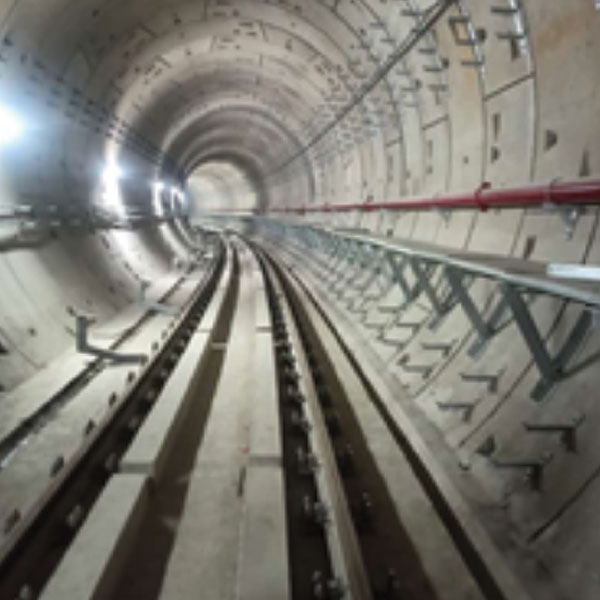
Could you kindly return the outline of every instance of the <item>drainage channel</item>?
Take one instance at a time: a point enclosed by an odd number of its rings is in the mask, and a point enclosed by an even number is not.
[[[226,252],[221,241],[218,256],[197,291],[185,314],[164,340],[161,347],[153,346],[153,354],[137,377],[133,370],[128,377],[130,387],[126,396],[120,399],[114,394],[109,397],[107,417],[103,425],[90,429],[79,453],[71,462],[58,467],[48,492],[40,501],[35,516],[25,522],[16,523],[12,543],[4,552],[0,566],[0,598],[13,599],[34,599],[53,573],[92,506],[118,466],[120,457],[124,454],[185,349],[213,294],[224,270]]]
[[[265,270],[272,315],[280,385],[281,415],[286,483],[290,569],[294,599],[319,599],[354,598],[360,600],[394,600],[404,598],[433,600],[437,598],[408,535],[399,519],[392,499],[370,452],[357,418],[336,376],[335,368],[321,343],[300,298],[279,266],[255,247]]]

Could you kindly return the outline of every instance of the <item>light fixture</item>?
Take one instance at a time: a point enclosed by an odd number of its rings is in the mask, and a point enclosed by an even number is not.
[[[104,186],[103,195],[103,199],[106,206],[121,218],[125,217],[125,209],[121,195],[119,181],[123,177],[123,172],[119,165],[114,160],[107,163],[104,168],[101,175]]]
[[[109,162],[104,168],[102,174],[102,178],[105,184],[109,185],[113,184],[122,178],[123,174],[122,170],[118,164],[114,162]]]
[[[4,107],[0,107],[0,145],[8,144],[20,138],[24,131],[24,125],[21,119],[12,111]]]
[[[164,217],[164,211],[162,199],[162,192],[165,188],[165,184],[161,181],[153,181],[153,202],[155,214],[159,217]]]

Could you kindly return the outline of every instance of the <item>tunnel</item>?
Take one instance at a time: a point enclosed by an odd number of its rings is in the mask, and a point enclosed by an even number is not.
[[[285,600],[595,600],[600,597],[600,513],[600,439],[595,432],[600,376],[600,2],[589,0],[4,0],[0,1],[0,598],[8,600]]]

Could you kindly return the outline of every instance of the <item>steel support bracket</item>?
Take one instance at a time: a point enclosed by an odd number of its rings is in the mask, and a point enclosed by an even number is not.
[[[501,288],[514,317],[517,325],[533,357],[542,377],[531,392],[531,397],[538,402],[546,395],[555,384],[566,376],[566,367],[583,341],[593,322],[592,314],[588,309],[584,309],[581,313],[564,344],[555,357],[550,356],[536,326],[526,303],[523,299],[519,290],[509,284],[502,284]]]
[[[452,292],[458,301],[470,322],[477,333],[478,339],[468,350],[468,354],[473,357],[480,353],[493,335],[494,331],[490,324],[485,321],[470,295],[463,282],[463,278],[464,274],[457,270],[448,266],[444,268],[446,277]]]
[[[151,311],[162,314],[173,316],[177,315],[177,308],[173,306],[167,305],[160,302],[156,302],[149,300],[146,296],[146,291],[149,286],[148,282],[141,282],[139,287],[138,300],[138,304],[145,309]]]
[[[90,344],[88,340],[88,334],[89,326],[94,322],[94,318],[84,315],[76,315],[76,337],[77,351],[83,354],[88,354],[103,359],[109,360],[116,363],[143,363],[147,361],[147,356],[143,354],[125,354],[116,352],[111,350],[101,349]]]
[[[430,280],[430,275],[425,267],[423,267],[422,261],[411,255],[408,261],[419,284],[420,289],[424,292],[433,308],[435,316],[429,326],[430,329],[435,329],[440,323],[442,319],[447,313],[447,306],[438,298],[435,290]]]
[[[417,298],[421,291],[421,286],[419,282],[411,288],[406,280],[403,272],[408,262],[408,260],[403,254],[401,263],[399,265],[396,259],[396,254],[389,252],[387,254],[388,263],[392,269],[392,278],[393,282],[398,284],[402,291],[405,297],[404,305],[409,304]]]

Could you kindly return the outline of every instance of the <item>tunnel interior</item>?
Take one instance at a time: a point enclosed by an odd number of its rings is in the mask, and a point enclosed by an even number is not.
[[[597,265],[600,260],[598,197],[582,206],[560,207],[552,195],[562,182],[594,182],[600,171],[600,7],[592,0],[438,0],[7,0],[0,3],[0,412],[9,424],[27,420],[37,376],[58,369],[75,347],[77,314],[109,328],[139,300],[141,292],[177,272],[203,250],[197,231],[228,227],[267,241],[303,277],[304,260],[320,243],[285,236],[302,227],[437,247],[464,259],[511,260],[526,264]],[[402,393],[412,402],[409,415],[423,430],[441,464],[534,598],[593,599],[600,595],[600,575],[594,560],[597,550],[600,447],[593,430],[600,414],[597,402],[598,307],[592,305],[584,342],[575,352],[589,366],[562,380],[541,403],[529,398],[538,373],[525,344],[505,321],[499,338],[473,363],[448,350],[441,374],[427,380],[404,366],[429,364],[431,344],[456,344],[472,331],[468,319],[454,319],[393,351],[380,339],[357,337],[352,343],[367,346],[385,370],[397,359]],[[559,356],[579,313],[560,297],[531,295],[525,299],[549,347]],[[490,440],[515,461],[554,455],[544,475],[548,490],[534,493],[522,481],[523,471],[492,468],[484,455]],[[577,421],[577,452],[561,452],[557,437],[523,435],[523,424],[533,419],[551,424]],[[483,205],[484,194],[541,184],[547,185],[546,198],[534,205]],[[470,192],[477,207],[457,210],[436,206],[436,200]],[[425,319],[432,309],[420,300],[409,307],[403,325]],[[491,303],[493,282],[486,279],[473,290],[477,300]],[[485,376],[496,376],[497,388],[473,387],[472,371],[485,383]],[[389,306],[404,302],[398,290],[385,297]],[[309,278],[307,284],[327,296],[327,286]],[[464,418],[464,401],[482,403]],[[416,210],[413,203],[428,200],[432,206]]]

